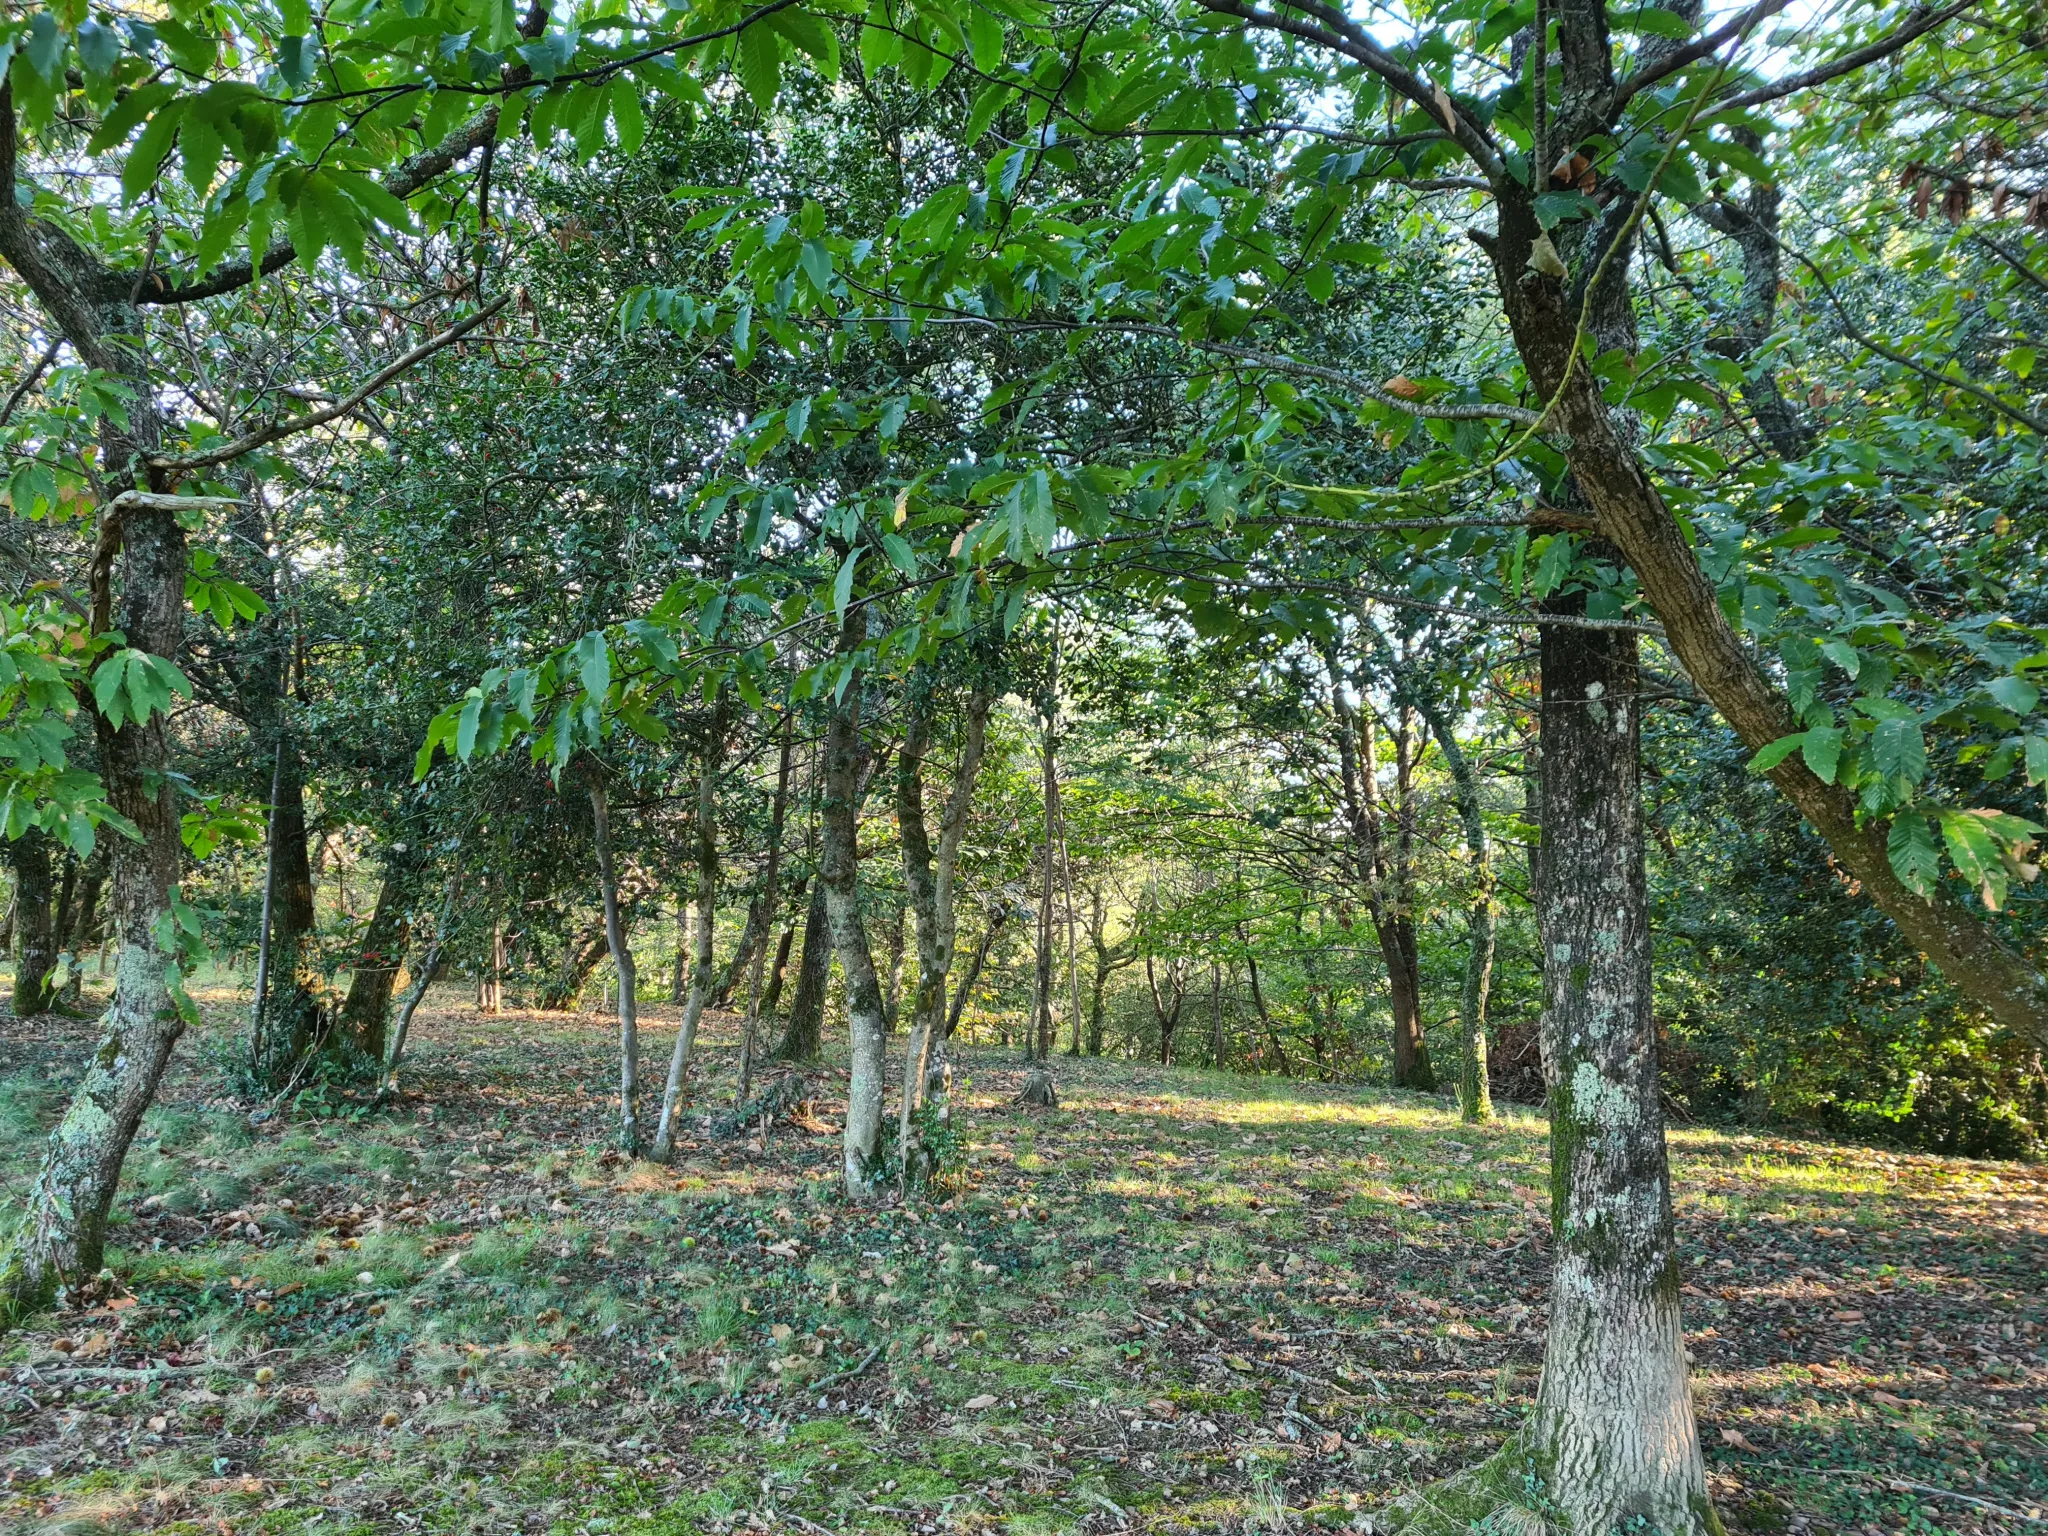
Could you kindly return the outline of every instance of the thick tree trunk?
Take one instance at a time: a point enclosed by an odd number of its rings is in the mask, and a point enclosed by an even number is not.
[[[602,924],[596,928],[569,941],[556,975],[549,980],[536,999],[537,1006],[544,1011],[578,1011],[590,977],[609,951],[609,942]]]
[[[633,957],[622,922],[609,821],[607,794],[600,770],[593,770],[589,791],[593,811],[596,853],[604,913],[607,945],[618,974],[618,1014],[620,1038],[619,1150],[638,1156],[642,1142],[639,1109],[639,1053],[636,976]]]
[[[862,1201],[874,1195],[881,1151],[886,1031],[881,990],[859,904],[857,828],[862,781],[861,705],[864,680],[857,669],[845,683],[831,714],[826,740],[819,873],[833,945],[844,976],[851,1049],[844,1145],[844,1184],[848,1198]],[[837,644],[842,658],[856,657],[866,638],[865,607],[849,608]]]
[[[55,1000],[49,979],[57,960],[57,931],[53,902],[52,859],[53,840],[39,828],[29,828],[10,847],[16,885],[18,951],[15,970],[12,1005],[15,1016],[24,1018],[47,1011]]]
[[[824,1004],[832,957],[832,947],[823,880],[814,889],[806,912],[798,967],[797,982],[783,1033],[772,1055],[777,1061],[813,1061],[821,1054]]]
[[[716,893],[719,873],[717,829],[717,784],[724,757],[725,712],[722,706],[716,708],[700,773],[696,811],[697,887],[694,908],[693,952],[687,1002],[670,1063],[652,1153],[655,1161],[666,1162],[672,1157],[676,1118],[700,1023],[713,984]]]
[[[1534,1428],[1554,1496],[1578,1532],[1636,1528],[1674,1533],[1716,1531],[1688,1385],[1679,1303],[1679,1280],[1659,1087],[1638,776],[1639,711],[1634,636],[1553,625],[1542,628],[1542,817],[1545,871],[1543,1055],[1550,1096],[1555,1263],[1549,1331]]]
[[[356,1050],[380,1065],[385,1061],[390,1007],[408,936],[410,887],[420,860],[411,843],[403,854],[387,843],[377,900],[356,957],[350,985],[340,1013],[340,1028]]]

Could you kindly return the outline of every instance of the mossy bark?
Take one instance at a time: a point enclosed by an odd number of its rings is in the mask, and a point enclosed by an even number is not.
[[[825,890],[821,881],[813,890],[804,920],[797,972],[797,980],[782,1035],[771,1055],[777,1060],[793,1062],[815,1060],[821,1052],[824,1003],[832,956],[832,942],[827,914]]]
[[[1685,1365],[1667,1153],[1660,1105],[1638,771],[1639,709],[1634,635],[1548,625],[1542,629],[1542,759],[1544,1006],[1541,1029],[1545,1071],[1550,1088],[1554,1269],[1549,1334],[1533,1429],[1536,1448],[1551,1472],[1551,1491],[1577,1531],[1650,1530],[1672,1533],[1715,1531]],[[1557,608],[1583,612],[1583,600],[1567,598]]]

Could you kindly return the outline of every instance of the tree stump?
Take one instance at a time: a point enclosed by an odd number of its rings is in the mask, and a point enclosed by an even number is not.
[[[1029,1107],[1056,1108],[1058,1103],[1054,1081],[1048,1068],[1043,1065],[1033,1065],[1022,1088],[1012,1102]]]

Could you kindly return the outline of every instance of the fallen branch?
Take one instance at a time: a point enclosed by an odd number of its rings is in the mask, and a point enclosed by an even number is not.
[[[870,1350],[867,1356],[855,1366],[824,1377],[807,1389],[822,1393],[832,1387],[864,1374],[883,1353],[879,1345]]]
[[[769,1085],[753,1099],[713,1122],[711,1133],[715,1138],[728,1139],[757,1124],[766,1116],[772,1119],[780,1118],[786,1110],[801,1102],[809,1093],[809,1079],[801,1073],[788,1073]]]

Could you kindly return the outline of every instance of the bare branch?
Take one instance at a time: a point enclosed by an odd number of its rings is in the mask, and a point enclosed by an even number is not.
[[[311,430],[352,412],[384,386],[430,356],[453,344],[506,307],[514,296],[510,292],[440,334],[420,344],[377,373],[356,391],[329,407],[306,416],[274,424],[199,453],[176,457],[152,458],[151,468],[171,475],[222,465],[288,436]]]
[[[1715,104],[1713,115],[1774,101],[1832,80],[1897,53],[1909,43],[1974,6],[1978,0],[1959,0],[1939,10],[1918,9],[1898,29],[1882,38],[1827,63]]]

